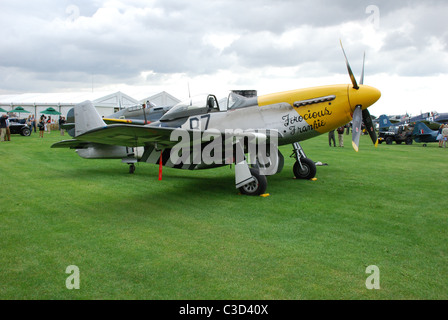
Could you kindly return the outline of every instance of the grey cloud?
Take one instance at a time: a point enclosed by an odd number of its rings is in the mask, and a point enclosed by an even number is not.
[[[41,81],[47,85],[52,81],[73,86],[94,73],[99,81],[136,84],[142,71],[153,71],[161,76],[176,73],[187,73],[191,75],[211,74],[220,69],[226,69],[301,66],[310,74],[314,65],[317,75],[322,74],[345,72],[342,54],[338,44],[341,24],[349,22],[364,22],[368,16],[365,11],[371,1],[340,0],[296,1],[291,0],[203,1],[160,0],[149,4],[145,1],[127,1],[115,10],[105,12],[103,1],[71,0],[57,1],[43,0],[39,1],[4,1],[0,17],[0,37],[2,38],[0,68],[22,74],[22,81],[32,86],[32,78],[36,84]],[[437,72],[437,54],[424,50],[437,38],[444,47],[442,53],[446,53],[448,33],[441,27],[448,13],[448,6],[445,1],[382,1],[374,1],[380,11],[380,27],[377,32],[385,35],[383,47],[367,58],[372,65],[370,72],[413,73],[412,62],[418,64],[419,68],[413,68],[418,75]],[[239,38],[222,51],[203,41],[205,34],[236,33]],[[351,45],[347,50],[352,65],[361,66],[362,52],[366,49],[366,43],[355,41],[362,30],[352,31]],[[293,39],[289,45],[276,45],[276,40],[287,32],[295,29],[304,30],[299,40]],[[0,85],[5,83],[11,76],[0,74]],[[433,60],[430,64],[416,54],[425,54]],[[67,8],[79,8],[79,17]],[[439,65],[445,67],[443,60]]]

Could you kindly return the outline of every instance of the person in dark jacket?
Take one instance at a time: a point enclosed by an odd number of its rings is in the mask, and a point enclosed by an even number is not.
[[[6,115],[2,115],[0,118],[0,141],[4,141],[6,134],[7,125],[6,121],[8,118],[8,116]]]
[[[331,146],[331,142],[333,142],[333,146],[336,147],[335,138],[335,130],[332,130],[328,132],[329,144],[330,148]]]
[[[338,136],[339,147],[344,147],[343,138],[343,136],[345,128],[346,127],[342,126],[337,129],[338,135]]]
[[[43,138],[45,129],[45,123],[43,118],[42,117],[39,123],[38,122],[39,134],[39,138]]]
[[[62,127],[66,122],[65,117],[60,117],[59,122],[59,129],[62,137],[63,135],[64,137],[64,129]]]

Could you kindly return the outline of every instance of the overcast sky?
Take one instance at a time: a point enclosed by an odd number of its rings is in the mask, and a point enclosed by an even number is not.
[[[224,95],[231,89],[255,89],[261,94],[319,85],[350,83],[339,41],[341,39],[355,75],[360,78],[363,52],[366,51],[365,84],[377,87],[382,93],[382,97],[370,110],[373,115],[410,113],[414,115],[429,111],[448,112],[446,94],[448,83],[448,30],[446,20],[448,16],[448,0],[418,0],[373,1],[353,0],[255,0],[243,1],[223,0],[217,1],[145,0],[0,0],[0,94],[35,92],[94,91],[108,90],[121,91],[139,99],[164,90],[181,99],[188,98],[188,85],[192,94],[209,93]]]

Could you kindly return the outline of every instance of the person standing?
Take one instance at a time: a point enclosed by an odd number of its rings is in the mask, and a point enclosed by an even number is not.
[[[446,124],[442,130],[443,140],[444,148],[446,148],[448,141],[448,124],[447,126]]]
[[[33,128],[34,128],[34,132],[36,132],[35,123],[34,115],[30,115],[28,118],[27,124],[29,125],[31,132],[31,133],[33,132]]]
[[[36,119],[34,115],[32,115],[32,128],[34,129],[34,133],[36,133]]]
[[[6,123],[7,117],[6,115],[2,115],[0,118],[0,141],[3,142],[6,134]]]
[[[8,116],[5,121],[6,121],[6,136],[5,141],[11,141],[10,125],[10,120],[9,122]]]
[[[40,121],[38,124],[39,133],[40,131],[39,123],[42,122],[44,123],[44,129],[46,132],[47,128],[46,129],[47,125],[47,117],[45,115],[41,115],[40,120]]]
[[[64,136],[64,129],[62,127],[66,122],[65,117],[60,117],[59,122],[59,127],[61,135],[62,136]]]
[[[45,129],[45,122],[44,118],[41,117],[41,119],[38,125],[39,131],[39,138],[43,138]]]
[[[51,127],[52,121],[51,116],[49,116],[47,122],[47,129],[48,133],[51,133]]]
[[[342,126],[337,129],[338,135],[338,136],[339,147],[344,147],[343,141],[343,137],[345,128],[346,127]]]
[[[438,130],[438,134],[436,140],[440,141],[439,142],[439,147],[442,148],[443,146],[443,138],[442,131],[445,126],[444,125],[443,123],[439,128]]]
[[[330,131],[329,131],[328,135],[329,141],[329,145],[331,148],[331,142],[333,142],[333,146],[336,147],[335,140],[335,131],[334,129]]]

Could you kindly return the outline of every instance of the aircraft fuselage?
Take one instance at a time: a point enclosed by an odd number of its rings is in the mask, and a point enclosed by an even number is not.
[[[259,96],[249,105],[239,108],[222,111],[216,108],[200,114],[169,121],[162,121],[151,124],[150,126],[175,127],[188,130],[200,129],[201,130],[216,129],[222,132],[226,130],[263,130],[267,128],[278,131],[280,135],[279,140],[280,145],[306,140],[342,126],[351,121],[354,109],[359,104],[364,110],[379,99],[380,93],[377,89],[363,85],[357,90],[348,85],[332,85],[328,86],[309,88]]]

